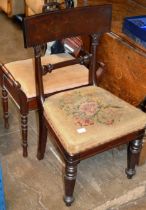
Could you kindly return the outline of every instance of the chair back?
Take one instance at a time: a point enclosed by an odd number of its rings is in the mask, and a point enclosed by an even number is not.
[[[96,49],[98,44],[98,40],[101,35],[106,32],[110,32],[111,22],[111,14],[112,9],[110,4],[105,4],[107,5],[102,5],[90,6],[58,10],[27,17],[24,20],[24,27],[23,27],[25,47],[34,47],[35,59],[35,70],[36,82],[38,98],[41,103],[44,101],[45,97],[43,87],[42,76],[47,73],[52,71],[52,69],[59,68],[63,66],[70,65],[78,63],[85,63],[90,59],[89,68],[89,84],[94,84],[96,75],[95,71],[96,69]],[[42,66],[41,61],[41,45],[54,40],[58,40],[71,37],[79,36],[83,36],[85,35],[91,35],[91,52],[83,57],[76,60],[69,62],[64,62],[55,66]]]

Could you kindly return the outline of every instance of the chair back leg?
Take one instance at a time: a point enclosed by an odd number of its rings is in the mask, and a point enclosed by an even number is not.
[[[45,120],[42,113],[40,111],[39,116],[39,138],[38,145],[37,156],[38,160],[40,160],[44,158],[45,151],[46,147],[47,137],[47,129],[45,124]]]

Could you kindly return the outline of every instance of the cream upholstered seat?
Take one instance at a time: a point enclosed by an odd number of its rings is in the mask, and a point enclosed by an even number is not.
[[[0,68],[3,79],[2,90],[2,97],[4,114],[5,126],[7,129],[8,125],[8,100],[7,98],[9,93],[20,109],[21,116],[22,138],[23,152],[23,156],[26,157],[27,155],[27,117],[29,110],[34,110],[38,108],[37,101],[36,93],[35,72],[35,66],[34,59],[28,59],[26,60],[22,60],[9,63],[4,65]],[[69,67],[70,70],[66,67],[59,68],[50,73],[43,76],[44,86],[44,90],[46,95],[54,92],[72,88],[79,86],[88,84],[88,69],[84,66],[80,64],[77,64]],[[63,54],[49,55],[43,56],[42,61],[42,65],[53,64],[71,60],[74,57],[66,53],[61,53]],[[81,75],[78,78],[78,72]]]
[[[83,85],[88,84],[88,70],[85,66],[78,64],[68,67],[63,67],[58,70],[53,71],[51,74],[47,74],[44,78],[44,90],[46,94],[47,94],[61,90]],[[10,73],[15,79],[17,81],[21,84],[21,90],[25,93],[28,98],[35,97],[36,97],[35,73],[34,68],[34,60],[32,59],[28,59],[26,60],[22,60],[9,63],[4,65],[4,68],[3,68],[6,73]],[[70,55],[66,53],[61,53],[63,54],[57,54],[44,56],[42,59],[42,64],[45,65],[49,63],[49,64],[53,64],[64,61],[73,59],[74,58]],[[80,77],[78,77],[78,72],[80,75]]]
[[[134,107],[105,90],[98,87],[89,86],[82,88],[57,94],[46,99],[44,103],[44,113],[47,120],[57,135],[57,136],[66,150],[70,155],[79,153],[91,148],[104,144],[111,141],[115,139],[136,131],[142,127],[146,126],[146,115],[142,113],[142,111]]]

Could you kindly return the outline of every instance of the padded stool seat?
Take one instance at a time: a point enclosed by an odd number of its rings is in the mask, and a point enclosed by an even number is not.
[[[84,66],[79,64],[75,64],[68,67],[63,67],[52,72],[51,73],[44,76],[44,89],[46,94],[61,90],[62,90],[75,87],[82,85],[88,84],[88,69]],[[31,98],[36,96],[35,75],[35,71],[34,60],[32,59],[28,59],[26,60],[22,60],[9,63],[4,65],[4,70],[7,74],[10,73],[15,79],[17,81],[21,84],[21,90],[26,94],[27,98]],[[66,53],[61,53],[63,54],[58,54],[50,55],[42,57],[42,63],[43,65],[48,64],[52,64],[73,59],[74,58],[70,55]]]
[[[45,117],[57,135],[57,136],[61,143],[69,154],[71,155],[82,152],[86,150],[103,144],[124,136],[140,129],[146,125],[146,115],[140,110],[136,108],[107,91],[101,88],[91,86],[85,87],[57,94],[47,98],[44,104],[44,111]]]

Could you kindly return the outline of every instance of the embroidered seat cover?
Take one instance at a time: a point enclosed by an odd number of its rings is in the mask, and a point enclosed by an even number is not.
[[[122,137],[128,134],[144,127],[146,123],[146,115],[140,110],[136,108],[124,101],[113,95],[109,92],[99,87],[87,86],[89,87],[85,87],[57,94],[50,97],[45,101],[44,106],[44,113],[47,120],[59,138],[64,147],[68,152],[70,154],[74,154],[96,146],[100,145],[117,138]]]

